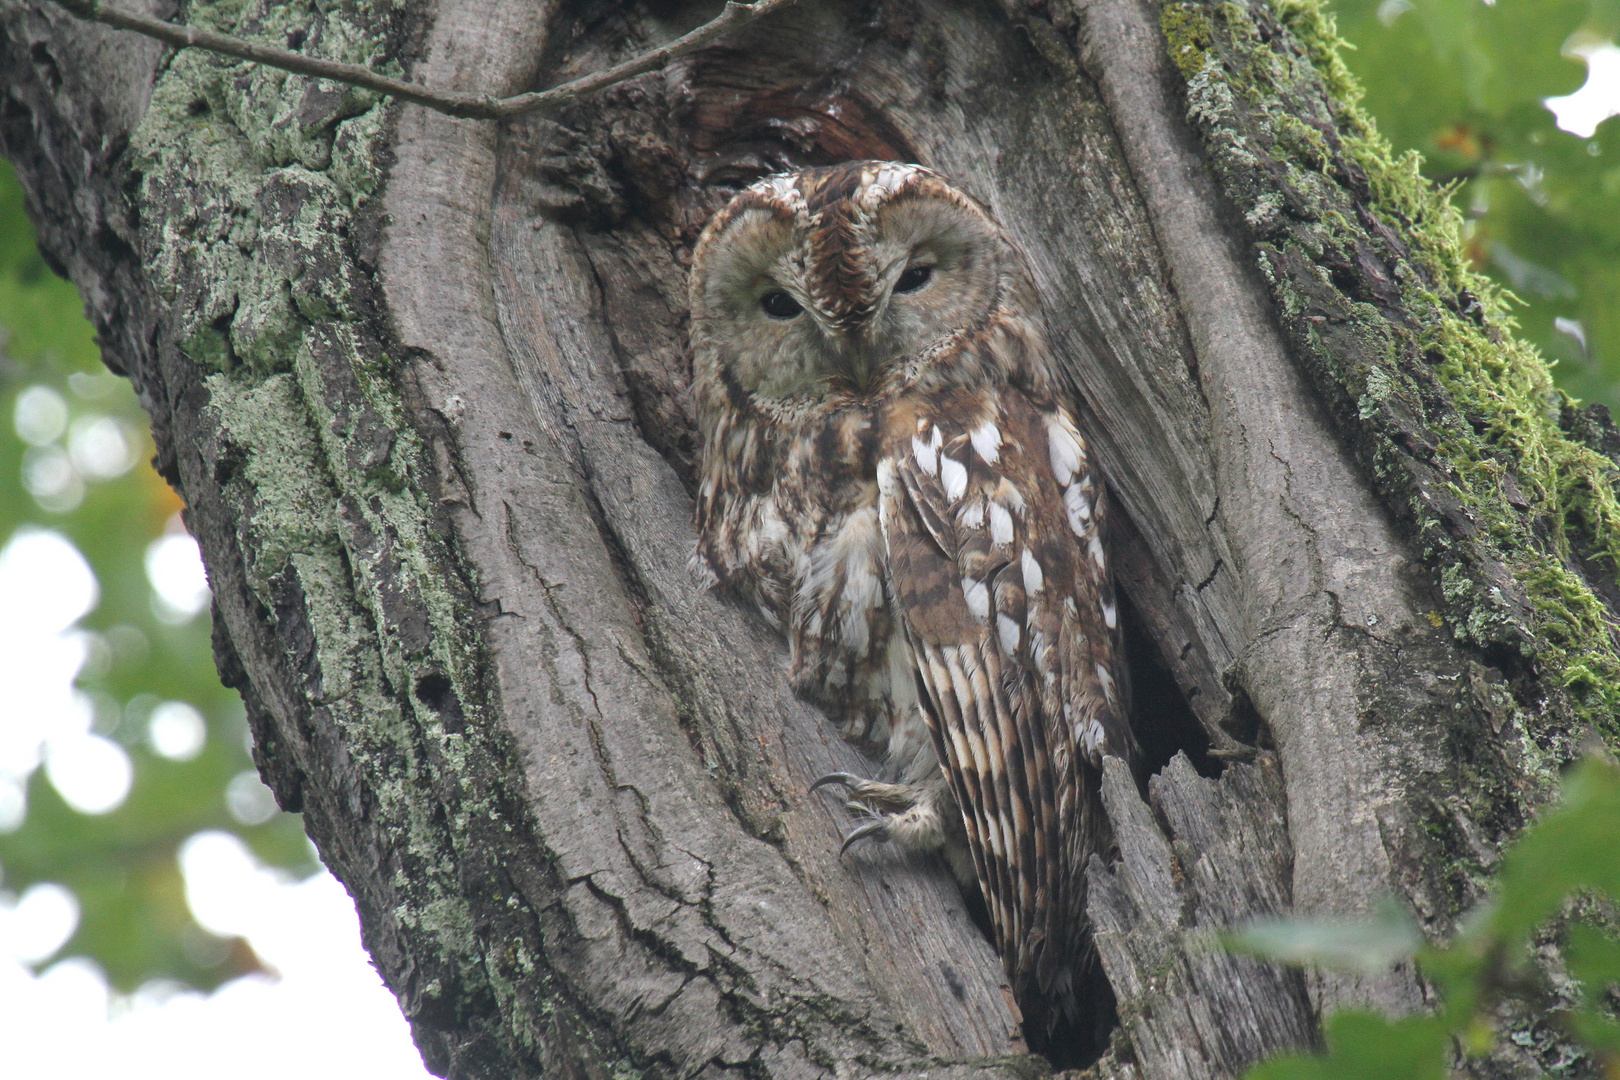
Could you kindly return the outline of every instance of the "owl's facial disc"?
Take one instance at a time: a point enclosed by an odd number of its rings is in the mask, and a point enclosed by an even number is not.
[[[998,302],[999,246],[993,225],[982,214],[943,198],[902,196],[880,212],[873,225],[873,262],[878,268],[879,297],[869,321],[868,338],[874,366],[881,367],[896,360],[917,356],[953,333],[982,321]]]
[[[802,249],[790,216],[761,206],[744,211],[728,224],[717,254],[710,261],[697,312],[701,332],[717,353],[714,359],[728,378],[747,394],[770,398],[785,398],[813,391],[832,374],[811,309],[812,304],[805,280]]]
[[[844,200],[822,208],[810,229],[779,206],[756,206],[735,215],[710,255],[694,313],[717,369],[736,389],[763,399],[822,398],[833,385],[863,393],[897,363],[919,355],[960,330],[983,321],[997,304],[1000,246],[994,224],[977,209],[930,190],[900,188],[875,208]]]

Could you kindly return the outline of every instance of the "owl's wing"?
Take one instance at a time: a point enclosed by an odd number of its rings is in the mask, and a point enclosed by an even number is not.
[[[1063,969],[1084,919],[1084,865],[1090,853],[1109,843],[1097,798],[1097,770],[1105,753],[1133,759],[1136,752],[1113,675],[1117,616],[1101,541],[1101,505],[1080,435],[1062,410],[1043,411],[1014,389],[961,391],[905,400],[891,417],[878,474],[889,587],[915,656],[921,700],[940,760],[963,815],[978,878],[1014,991],[1024,1001],[1032,980],[1048,995],[1074,975]]]

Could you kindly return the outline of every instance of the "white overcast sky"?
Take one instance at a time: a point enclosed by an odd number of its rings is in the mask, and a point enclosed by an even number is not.
[[[199,924],[221,936],[243,935],[277,976],[239,978],[208,995],[155,983],[130,996],[113,995],[96,964],[81,958],[54,959],[77,923],[77,904],[70,891],[47,882],[17,893],[0,886],[0,1076],[12,1080],[100,1080],[104,1078],[299,1080],[416,1080],[427,1077],[401,1014],[361,948],[354,906],[340,884],[325,871],[300,883],[264,866],[232,835],[215,831],[191,837],[179,853],[190,907]],[[122,747],[89,731],[93,708],[72,682],[88,651],[77,621],[95,606],[99,586],[89,566],[67,538],[50,530],[25,529],[0,546],[0,710],[0,831],[22,824],[26,777],[40,767],[69,804],[85,812],[108,812],[121,804],[130,787],[130,762]],[[207,593],[194,542],[173,530],[151,544],[146,561],[156,613],[169,620],[206,617]],[[154,707],[148,734],[155,752],[183,758],[200,752],[205,732],[200,715],[182,702]],[[249,774],[233,782],[227,798],[238,817],[264,819],[266,790]]]

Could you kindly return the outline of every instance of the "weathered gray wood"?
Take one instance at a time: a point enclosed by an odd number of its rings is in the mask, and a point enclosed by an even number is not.
[[[1288,910],[1291,851],[1286,825],[1275,808],[1282,803],[1282,776],[1276,756],[1265,753],[1253,765],[1233,764],[1218,781],[1199,777],[1183,755],[1150,782],[1151,809],[1141,801],[1131,776],[1117,761],[1108,762],[1103,798],[1119,836],[1122,860],[1112,871],[1096,858],[1089,869],[1089,905],[1104,966],[1123,1000],[1122,1020],[1130,1036],[1135,1063],[1145,1077],[1193,1080],[1234,1076],[1281,1046],[1308,1046],[1313,1041],[1314,1017],[1301,975],[1226,953],[1217,942],[1218,931]]]
[[[405,344],[427,360],[419,375],[431,401],[449,419],[464,496],[453,508],[487,602],[496,604],[502,709],[524,761],[536,829],[553,840],[565,879],[591,884],[560,897],[532,895],[537,908],[561,902],[585,941],[554,953],[557,966],[618,1014],[643,1050],[694,1068],[716,1052],[747,1059],[750,1048],[717,1040],[725,1012],[766,1010],[771,1015],[853,1019],[882,1047],[895,1029],[918,1041],[912,1053],[974,1058],[1009,1052],[1013,1027],[1001,994],[999,964],[937,868],[872,866],[863,874],[835,859],[836,821],[808,785],[825,770],[860,766],[811,710],[784,692],[781,649],[695,584],[685,568],[694,542],[689,498],[629,422],[590,277],[556,228],[506,213],[490,221],[497,130],[415,111],[401,121],[399,176],[387,196],[392,225],[382,250],[383,280]],[[428,41],[427,75],[437,83],[526,78],[547,13],[509,26],[499,5],[440,19]],[[639,936],[686,960],[690,974],[665,973],[650,955],[638,960],[647,973],[626,981],[625,958],[646,951]],[[714,731],[719,757],[699,757],[682,724]],[[493,287],[493,306],[468,311],[458,301]],[[725,955],[741,972],[716,970],[708,954]],[[479,56],[473,72],[438,57]]]
[[[1360,719],[1374,673],[1390,666],[1417,676],[1400,652],[1439,635],[1424,619],[1408,573],[1408,553],[1311,398],[1271,316],[1269,299],[1233,228],[1222,218],[1222,199],[1204,169],[1182,110],[1151,2],[1084,4],[1084,55],[1109,105],[1185,314],[1209,416],[1208,439],[1220,503],[1209,524],[1231,555],[1224,567],[1235,584],[1211,611],[1242,687],[1270,725],[1281,755],[1294,855],[1291,895],[1298,910],[1317,913],[1364,913],[1397,885],[1381,821],[1401,800],[1407,779],[1443,768],[1438,747],[1407,732],[1369,732]],[[1324,976],[1316,983],[1322,1007],[1362,1001],[1392,1008],[1415,1008],[1423,998],[1410,972],[1379,978]]]

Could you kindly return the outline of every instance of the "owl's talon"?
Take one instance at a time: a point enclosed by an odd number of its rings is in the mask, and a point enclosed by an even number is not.
[[[877,819],[865,823],[852,830],[844,839],[840,852],[840,856],[846,853],[852,845],[861,840],[869,837],[877,836],[881,842],[888,840],[888,821],[884,819]]]
[[[823,787],[838,784],[853,790],[859,785],[865,782],[860,778],[846,772],[834,772],[825,775],[814,781],[809,790],[813,792]]]
[[[845,803],[845,808],[852,813],[872,818],[855,828],[845,836],[840,851],[841,857],[858,841],[872,837],[884,842],[890,839],[890,816],[883,811],[895,809],[889,803],[895,802],[895,794],[906,790],[897,786],[883,784],[845,772],[835,772],[820,777],[810,787],[811,792],[823,787],[838,785],[848,789],[855,797]],[[871,805],[859,799],[872,796],[879,805]]]

